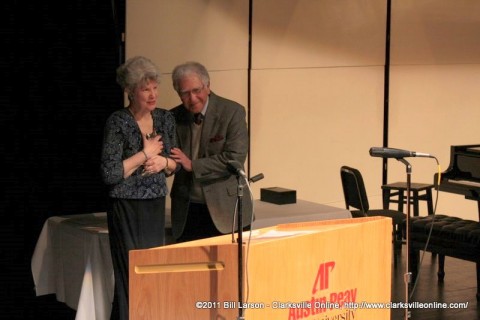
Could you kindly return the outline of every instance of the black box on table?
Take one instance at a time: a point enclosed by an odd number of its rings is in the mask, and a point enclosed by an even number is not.
[[[260,196],[260,200],[263,201],[276,204],[289,204],[296,203],[296,190],[294,190],[278,187],[272,187],[270,188],[261,188],[260,191],[261,192]]]

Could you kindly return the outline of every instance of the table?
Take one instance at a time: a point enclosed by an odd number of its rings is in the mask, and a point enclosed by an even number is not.
[[[75,320],[108,320],[110,316],[114,285],[113,269],[110,253],[106,213],[94,213],[90,214],[51,217],[45,222],[34,251],[31,267],[37,295],[56,294],[57,300],[65,303],[77,311]],[[255,229],[267,227],[285,223],[337,219],[351,218],[351,214],[348,210],[301,200],[294,204],[286,204],[280,205],[254,200],[255,222],[251,225]],[[166,227],[170,228],[170,211],[167,207]]]
[[[434,186],[433,184],[417,183],[412,182],[410,185],[411,197],[410,202],[413,204],[414,210],[413,216],[419,216],[419,201],[426,201],[428,213],[429,215],[433,214],[433,209],[432,190]],[[407,182],[396,182],[393,183],[382,185],[383,201],[383,209],[389,209],[389,205],[391,202],[398,203],[398,211],[403,212],[403,204],[406,203]],[[391,198],[397,196],[397,200]],[[421,191],[424,194],[420,194]]]
[[[258,200],[254,200],[254,211],[255,219],[252,225],[252,229],[256,229],[274,226],[280,224],[298,222],[302,222],[322,220],[327,220],[351,218],[351,212],[344,208],[339,208],[303,200],[297,200],[297,202],[293,204],[285,204],[279,205]]]
[[[37,296],[49,294],[55,294],[58,301],[66,303],[70,307],[77,310],[76,319],[95,320],[106,320],[110,318],[111,306],[113,299],[114,282],[112,262],[110,252],[106,213],[76,215],[51,217],[45,222],[35,248],[31,263],[31,267]]]

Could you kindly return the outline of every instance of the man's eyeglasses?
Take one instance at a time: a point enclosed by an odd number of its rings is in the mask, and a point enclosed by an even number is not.
[[[200,94],[204,88],[205,86],[203,85],[202,87],[191,89],[193,90],[187,91],[181,91],[179,92],[179,96],[182,98],[187,98],[191,96],[189,95],[195,95],[195,96]]]

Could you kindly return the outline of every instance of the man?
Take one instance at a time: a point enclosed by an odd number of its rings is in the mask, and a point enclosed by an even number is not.
[[[239,104],[216,95],[210,89],[210,80],[208,72],[204,66],[196,62],[188,62],[174,68],[172,75],[173,85],[183,104],[172,109],[177,125],[177,142],[180,147],[171,149],[171,157],[182,167],[176,172],[171,192],[172,206],[171,210],[173,235],[179,243],[228,233],[232,232],[233,222],[236,226],[237,219],[234,215],[236,208],[238,186],[237,177],[229,172],[227,168],[228,161],[236,161],[243,165],[248,151],[248,135],[245,116],[245,109]],[[246,191],[242,199],[243,228],[251,224],[252,206],[250,194]]]

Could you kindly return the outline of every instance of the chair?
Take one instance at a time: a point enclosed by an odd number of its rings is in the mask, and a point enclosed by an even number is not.
[[[352,217],[383,216],[392,218],[393,228],[393,242],[395,251],[401,250],[403,235],[402,226],[406,216],[404,213],[399,211],[386,209],[376,209],[372,210],[370,209],[367,195],[363,179],[359,170],[346,166],[341,166],[341,180],[345,199],[346,209],[351,211]],[[350,207],[357,209],[358,210],[351,210]]]

